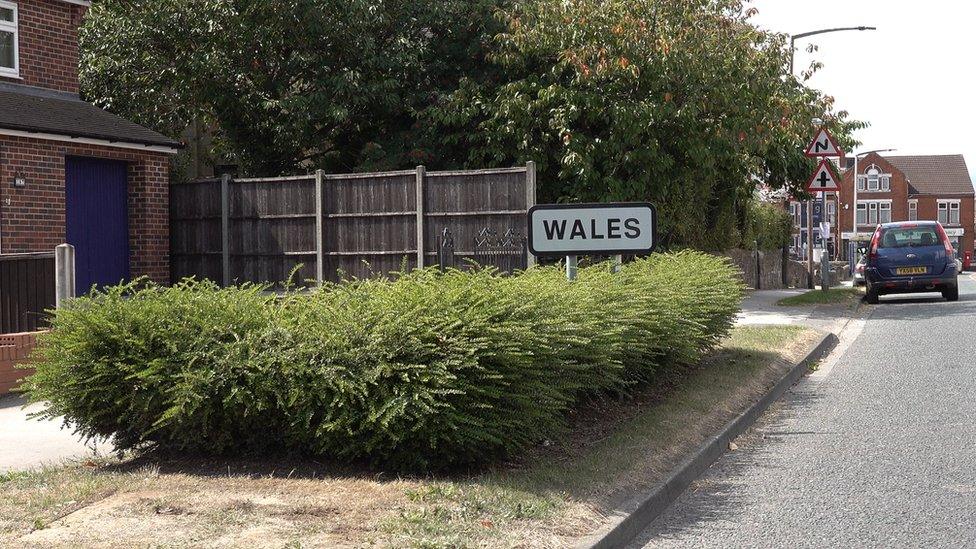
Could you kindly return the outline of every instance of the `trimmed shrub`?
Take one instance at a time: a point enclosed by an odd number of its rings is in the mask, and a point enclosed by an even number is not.
[[[485,462],[514,453],[565,429],[566,412],[592,396],[621,391],[636,383],[653,383],[658,375],[679,372],[727,335],[741,299],[741,288],[727,260],[695,252],[656,255],[630,263],[613,275],[606,264],[582,268],[578,282],[568,283],[558,268],[536,268],[507,278],[487,269],[475,272],[420,270],[389,280],[368,280],[329,285],[314,292],[272,296],[259,285],[221,289],[209,282],[186,281],[170,288],[122,286],[79,299],[57,313],[50,332],[41,338],[35,375],[24,385],[32,401],[47,401],[46,416],[64,416],[85,436],[113,436],[120,450],[150,445],[210,453],[277,450],[295,451],[344,460],[362,460],[403,470],[426,470]]]

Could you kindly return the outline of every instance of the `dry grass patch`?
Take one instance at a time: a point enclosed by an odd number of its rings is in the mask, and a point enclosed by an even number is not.
[[[0,476],[0,547],[121,547],[146,546],[213,547],[564,547],[603,524],[605,512],[660,479],[683,457],[768,389],[816,338],[816,334],[796,327],[737,327],[729,340],[691,373],[628,400],[602,402],[573,417],[570,439],[543,445],[519,461],[485,472],[441,478],[414,479],[390,478],[309,462],[290,464],[285,461],[220,463],[188,460],[153,463],[140,460],[91,462]]]

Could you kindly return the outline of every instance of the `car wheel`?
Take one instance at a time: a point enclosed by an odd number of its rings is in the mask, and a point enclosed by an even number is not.
[[[946,300],[951,302],[958,301],[959,297],[958,285],[948,290],[945,290],[941,293]]]
[[[868,285],[865,297],[865,301],[869,304],[879,304],[879,296],[878,292],[869,285]]]

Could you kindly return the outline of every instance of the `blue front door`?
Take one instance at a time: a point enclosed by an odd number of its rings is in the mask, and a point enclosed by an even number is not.
[[[77,296],[88,292],[93,285],[99,286],[114,285],[129,278],[129,261],[126,163],[92,158],[67,157],[65,166],[66,234],[67,242],[75,247],[76,257],[76,284]]]

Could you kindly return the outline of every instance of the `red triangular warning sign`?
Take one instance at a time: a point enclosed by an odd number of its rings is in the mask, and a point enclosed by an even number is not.
[[[839,188],[836,180],[830,168],[830,162],[826,159],[822,159],[807,184],[806,189],[808,192],[813,193],[820,191],[835,191]]]
[[[804,152],[804,155],[810,157],[843,157],[844,153],[839,146],[834,138],[826,128],[820,128],[814,138]]]

